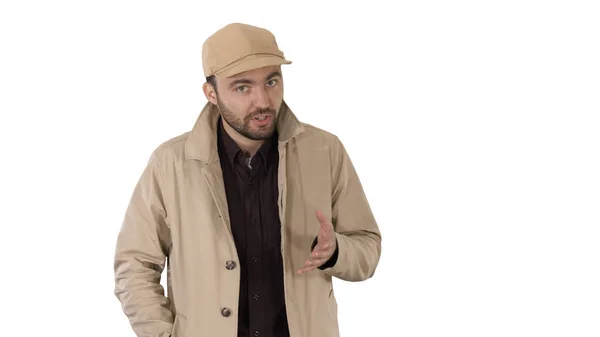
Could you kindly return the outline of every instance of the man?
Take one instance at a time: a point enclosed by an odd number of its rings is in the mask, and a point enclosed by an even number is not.
[[[362,281],[373,276],[381,254],[381,235],[354,168],[344,147],[336,136],[298,120],[283,100],[283,81],[281,65],[290,63],[279,49],[274,36],[265,29],[238,23],[225,26],[207,39],[203,46],[203,66],[207,81],[202,88],[208,101],[191,131],[163,143],[154,151],[133,193],[118,237],[115,258],[115,293],[137,336],[158,337],[206,336],[231,337],[239,336],[298,337],[338,336],[337,307],[332,285],[332,277],[350,281]],[[167,264],[167,297],[160,283],[160,275]]]

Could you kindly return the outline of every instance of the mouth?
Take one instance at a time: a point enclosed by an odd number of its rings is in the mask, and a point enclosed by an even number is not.
[[[273,118],[273,115],[269,114],[261,114],[255,116],[251,119],[253,123],[259,127],[266,127],[270,125]]]
[[[261,115],[254,116],[253,119],[259,121],[264,121],[271,118],[271,115],[269,114],[259,114]]]

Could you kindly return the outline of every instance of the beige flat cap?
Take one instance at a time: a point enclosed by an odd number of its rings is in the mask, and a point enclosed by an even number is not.
[[[261,68],[267,66],[286,64],[291,64],[292,62],[285,59],[283,52],[279,49],[274,35],[266,29],[245,24],[239,23],[232,23],[222,28],[209,37],[203,44],[202,53],[203,70],[206,77],[213,75],[217,77],[229,77],[245,71]]]

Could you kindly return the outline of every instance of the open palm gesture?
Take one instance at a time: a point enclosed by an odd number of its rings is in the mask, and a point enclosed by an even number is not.
[[[318,244],[314,248],[310,257],[304,264],[302,268],[298,270],[298,274],[303,274],[321,266],[329,260],[334,253],[337,245],[333,225],[324,215],[319,209],[315,214],[320,224],[320,227],[317,239]]]

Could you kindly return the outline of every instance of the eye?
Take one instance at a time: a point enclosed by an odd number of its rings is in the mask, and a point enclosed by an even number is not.
[[[248,90],[248,86],[243,85],[245,86],[240,86],[236,88],[236,91],[242,93],[246,92]]]
[[[267,86],[272,87],[276,85],[278,83],[277,80],[273,79],[272,79],[267,82]]]

